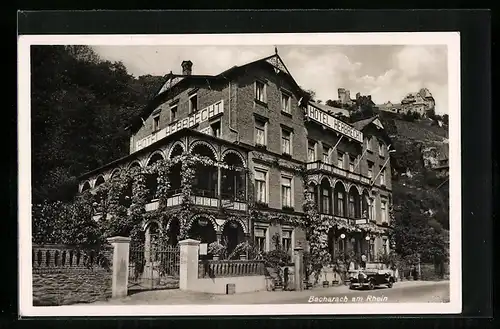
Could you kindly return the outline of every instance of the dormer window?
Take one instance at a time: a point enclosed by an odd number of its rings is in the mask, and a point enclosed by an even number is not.
[[[178,109],[177,105],[173,106],[172,106],[170,110],[170,118],[171,120],[169,121],[173,122],[176,121],[177,117],[177,109]]]
[[[157,131],[158,129],[159,131],[160,118],[159,114],[153,117],[153,132]]]

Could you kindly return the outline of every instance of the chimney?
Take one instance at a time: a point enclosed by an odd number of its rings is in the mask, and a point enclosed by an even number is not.
[[[183,61],[181,65],[182,69],[182,75],[191,75],[192,73],[192,67],[193,63],[189,60],[187,61]]]

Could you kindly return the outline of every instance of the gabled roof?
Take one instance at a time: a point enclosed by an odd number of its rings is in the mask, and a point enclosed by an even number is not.
[[[278,54],[277,49],[275,54],[256,60],[240,66],[234,66],[216,75],[182,75],[174,74],[171,72],[165,76],[166,81],[158,91],[156,96],[146,105],[138,118],[134,119],[129,128],[134,133],[142,126],[142,119],[149,116],[154,109],[161,104],[161,102],[167,98],[169,93],[172,89],[172,87],[190,83],[197,80],[210,82],[211,81],[228,79],[234,74],[238,73],[252,65],[259,63],[267,63],[271,65],[277,74],[284,73],[295,88],[295,92],[299,93],[301,97],[305,99],[310,97],[297,83],[292,76],[281,58]]]
[[[352,124],[355,128],[361,131],[367,126],[373,122],[377,119],[378,119],[378,116],[373,116],[373,117],[357,121]],[[380,123],[380,120],[379,121]]]
[[[390,138],[381,121],[378,115],[369,118],[357,121],[352,124],[355,128],[363,132],[363,130],[367,127],[372,124],[376,126],[378,130],[381,134],[381,137],[388,143],[390,143]]]

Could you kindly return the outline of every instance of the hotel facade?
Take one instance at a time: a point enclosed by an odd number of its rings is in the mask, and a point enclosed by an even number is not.
[[[375,117],[349,124],[338,119],[324,110],[325,105],[318,106],[298,85],[277,53],[270,56],[241,66],[233,67],[217,75],[193,75],[193,62],[185,61],[181,63],[182,74],[166,74],[164,85],[130,126],[130,154],[82,176],[79,185],[79,192],[92,191],[121,172],[136,167],[147,168],[157,161],[172,159],[183,154],[194,154],[212,161],[212,165],[197,166],[190,197],[193,211],[187,223],[190,237],[198,238],[205,242],[222,241],[231,248],[244,241],[252,241],[262,252],[274,249],[276,238],[289,253],[297,246],[308,248],[306,228],[297,224],[304,216],[303,206],[307,196],[314,201],[323,223],[329,226],[328,247],[333,256],[345,250],[351,250],[360,255],[364,254],[372,260],[379,251],[389,251],[390,210],[392,202],[391,192],[390,141],[379,119]],[[179,163],[171,168],[165,210],[181,207],[182,167]],[[153,177],[146,178],[149,191],[145,214],[159,209],[159,202],[154,193],[158,188],[158,180]],[[171,237],[169,243],[176,244],[179,228],[176,218],[171,218],[166,225]],[[148,235],[161,224],[145,217],[143,228]]]

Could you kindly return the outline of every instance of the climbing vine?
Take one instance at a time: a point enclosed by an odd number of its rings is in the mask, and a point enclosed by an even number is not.
[[[75,217],[80,217],[82,221],[96,223],[92,218],[96,214],[100,214],[97,224],[100,231],[101,239],[116,235],[129,236],[133,239],[142,240],[142,228],[144,224],[153,219],[164,224],[160,227],[166,227],[166,223],[172,218],[178,218],[180,225],[179,239],[186,238],[188,229],[187,224],[192,214],[192,187],[196,172],[194,167],[198,164],[206,166],[218,166],[226,169],[237,170],[226,164],[217,162],[207,157],[189,154],[182,154],[171,159],[158,161],[144,169],[136,167],[121,170],[119,174],[95,188],[92,192],[88,191],[78,196],[69,206],[73,204],[72,212]],[[49,240],[53,243],[58,243],[63,240],[72,240],[62,237],[61,228],[51,228],[45,223],[48,223],[47,215],[54,217],[68,217],[67,210],[58,202],[53,205],[33,205],[33,225],[37,228],[36,239],[41,243]],[[167,210],[167,204],[168,192],[171,186],[169,176],[172,166],[181,163],[181,201],[180,208],[173,210]],[[157,175],[157,188],[156,195],[160,205],[156,211],[146,212],[145,207],[148,202],[148,189],[146,183],[146,175]],[[50,238],[46,237],[45,231],[53,232]],[[76,204],[88,204],[88,207],[76,207]],[[81,236],[79,232],[74,232],[75,236]]]
[[[305,194],[304,213],[305,221],[307,224],[306,237],[309,243],[310,264],[306,264],[310,267],[309,273],[319,276],[319,274],[325,264],[331,263],[331,256],[328,249],[328,232],[330,228],[327,222],[322,220],[317,208],[317,206],[309,192],[306,189]]]

